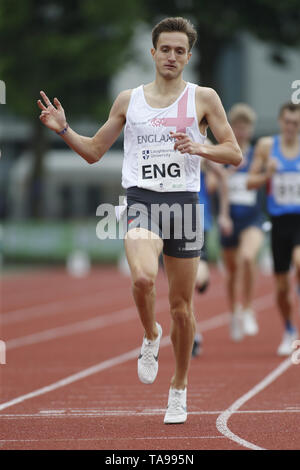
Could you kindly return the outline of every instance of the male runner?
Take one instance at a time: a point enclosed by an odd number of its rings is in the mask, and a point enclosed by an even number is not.
[[[138,363],[138,376],[143,383],[151,383],[155,380],[158,368],[158,353],[162,330],[155,317],[155,281],[158,270],[158,259],[162,249],[166,273],[168,278],[170,311],[172,319],[171,336],[175,358],[175,371],[171,381],[167,411],[164,419],[164,423],[182,423],[187,419],[186,402],[187,377],[195,331],[195,322],[192,307],[192,301],[201,245],[197,236],[200,229],[197,215],[200,174],[200,156],[219,163],[240,164],[242,156],[218,95],[214,90],[185,82],[182,76],[183,70],[190,60],[192,47],[196,40],[197,33],[191,24],[183,18],[166,18],[154,27],[152,33],[153,47],[151,51],[156,70],[155,81],[131,90],[122,91],[114,102],[107,121],[92,138],[81,136],[68,126],[62,106],[56,97],[53,106],[45,92],[40,92],[45,104],[39,100],[38,104],[42,111],[40,119],[47,126],[60,134],[67,144],[89,163],[97,162],[116,140],[124,126],[124,157],[122,175],[122,186],[126,188],[128,223],[128,230],[125,240],[125,249],[131,272],[133,295],[145,333]],[[161,220],[156,217],[155,208],[163,203],[183,209],[186,204],[193,214],[193,218],[185,217],[185,212],[177,210],[176,217],[180,219],[181,226],[189,226],[196,235],[194,241],[184,235],[178,240],[173,232],[164,236]],[[219,144],[214,146],[204,146],[206,128],[209,126]],[[129,215],[131,208],[138,205],[142,207],[138,217]]]
[[[288,103],[281,106],[279,114],[279,122],[280,134],[270,137],[264,137],[259,140],[256,147],[254,160],[249,173],[248,188],[257,188],[267,183],[268,194],[267,199],[268,211],[271,217],[272,227],[271,240],[275,279],[277,304],[284,323],[285,329],[283,337],[277,351],[279,356],[291,355],[293,341],[297,339],[298,335],[296,328],[292,323],[292,309],[291,287],[289,275],[291,263],[294,264],[299,288],[300,282],[300,106],[292,103]]]
[[[233,224],[233,232],[228,236],[221,234],[221,245],[223,249],[223,258],[227,274],[226,285],[230,309],[232,313],[230,325],[230,336],[233,341],[240,341],[244,335],[254,335],[258,333],[258,326],[252,306],[255,281],[256,259],[263,240],[263,233],[262,228],[263,220],[261,191],[248,190],[246,186],[249,169],[252,161],[254,148],[251,144],[256,116],[251,107],[243,103],[238,103],[231,108],[228,114],[229,121],[244,157],[243,163],[238,168],[227,167],[229,194],[230,214]],[[239,287],[242,295],[241,306],[238,302]]]

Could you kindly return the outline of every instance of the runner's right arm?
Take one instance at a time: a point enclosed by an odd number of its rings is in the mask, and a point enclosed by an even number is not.
[[[251,167],[249,171],[247,183],[247,189],[257,189],[267,183],[267,181],[271,178],[273,174],[276,170],[276,161],[270,158],[270,151],[272,144],[272,137],[264,137],[259,139],[256,145],[254,153],[253,161]]]
[[[233,226],[232,221],[230,215],[229,190],[228,188],[227,175],[225,168],[221,165],[209,160],[205,160],[209,173],[213,172],[217,178],[218,185],[216,189],[218,189],[219,197],[219,208],[218,223],[222,233],[225,235],[231,235]]]
[[[61,136],[68,146],[76,152],[90,164],[97,162],[113,144],[121,132],[126,122],[126,114],[131,94],[131,90],[127,90],[120,93],[113,104],[107,121],[98,131],[93,137],[81,136],[68,126],[63,107],[57,98],[54,98],[54,106],[46,95],[42,90],[40,93],[44,101],[38,100],[38,105],[41,110],[40,119],[42,123],[52,130],[58,133],[65,129],[65,133]]]

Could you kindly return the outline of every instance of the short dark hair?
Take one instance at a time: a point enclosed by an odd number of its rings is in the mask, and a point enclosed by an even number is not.
[[[188,38],[189,46],[189,51],[191,50],[197,39],[197,32],[196,30],[190,21],[184,18],[180,17],[168,17],[159,22],[152,30],[152,39],[153,47],[156,49],[159,37],[162,32],[181,32],[186,34]]]
[[[294,112],[297,111],[299,112],[300,110],[300,105],[290,102],[286,102],[288,103],[284,103],[280,108],[279,112],[279,116],[280,118],[285,110],[286,110]]]

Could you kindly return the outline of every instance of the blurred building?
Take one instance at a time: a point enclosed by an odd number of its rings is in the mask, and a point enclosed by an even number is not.
[[[94,217],[98,206],[100,202],[118,205],[120,195],[122,194],[121,181],[122,152],[109,150],[100,162],[90,165],[71,151],[63,149],[64,150],[52,150],[46,153],[43,160],[42,181],[43,188],[42,199],[43,214],[47,214],[47,218],[62,219],[68,219],[86,217]],[[28,204],[30,204],[27,185],[31,172],[32,160],[29,153],[24,153],[11,168],[8,198],[11,218],[21,220],[25,218],[29,211]]]
[[[233,44],[225,49],[219,64],[219,74],[222,78],[222,98],[226,111],[230,108],[232,104],[238,101],[246,102],[256,111],[258,118],[256,130],[256,137],[275,134],[278,130],[277,123],[278,110],[281,104],[290,101],[293,92],[292,85],[293,81],[300,79],[300,48],[296,49],[284,47],[277,51],[272,47],[246,34],[242,34]],[[284,64],[280,65],[280,56],[284,58]],[[278,62],[271,59],[278,56]]]

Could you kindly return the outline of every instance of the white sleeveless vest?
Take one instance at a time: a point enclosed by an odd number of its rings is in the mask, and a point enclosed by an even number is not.
[[[200,188],[200,167],[201,157],[188,154],[182,154],[178,151],[174,151],[174,140],[170,135],[170,131],[187,133],[193,141],[204,143],[206,136],[200,133],[196,111],[195,98],[195,92],[197,85],[188,82],[186,87],[174,103],[165,108],[153,108],[146,102],[142,85],[132,91],[126,117],[126,123],[124,133],[124,156],[122,172],[122,187],[127,188],[135,186],[155,191],[187,191],[198,192]]]

